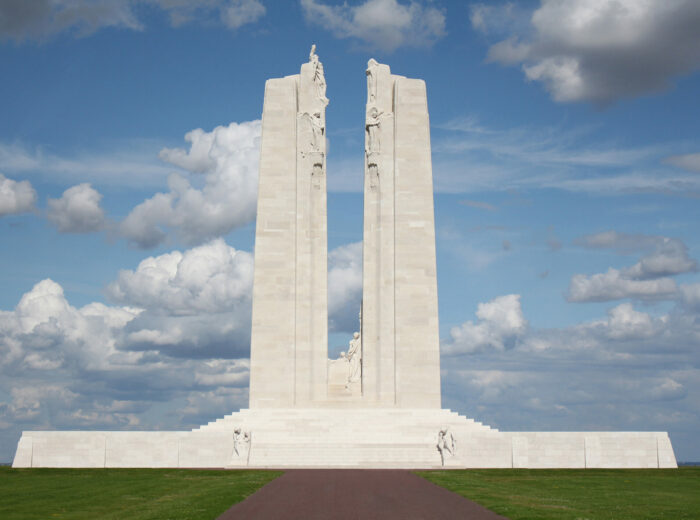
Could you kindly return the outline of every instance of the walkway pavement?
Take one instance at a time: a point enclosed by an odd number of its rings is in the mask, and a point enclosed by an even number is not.
[[[439,520],[446,519],[495,520],[504,518],[461,496],[431,483],[406,470],[290,470],[285,473],[221,515],[218,520],[248,519],[265,520],[271,519],[338,520],[362,519]]]

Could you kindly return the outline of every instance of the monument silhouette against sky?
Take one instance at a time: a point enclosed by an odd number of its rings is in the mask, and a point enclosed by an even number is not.
[[[299,74],[266,81],[264,97],[256,232],[250,367],[250,407],[188,432],[22,432],[13,467],[364,467],[371,468],[492,467],[515,468],[568,467],[676,467],[676,461],[667,432],[501,432],[441,407],[438,311],[430,134],[425,81],[391,74],[389,66],[368,61],[365,138],[363,261],[363,297],[357,333],[339,359],[328,360],[326,141],[325,130],[326,86],[323,67],[313,47]]]

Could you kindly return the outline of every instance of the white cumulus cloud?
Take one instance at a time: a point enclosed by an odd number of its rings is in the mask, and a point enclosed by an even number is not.
[[[34,209],[37,196],[36,192],[29,181],[15,181],[6,177],[0,173],[0,217],[7,215],[28,212]]]
[[[168,229],[174,230],[182,240],[189,244],[198,244],[226,233],[253,220],[255,215],[257,198],[257,182],[261,121],[255,121],[219,126],[209,133],[199,129],[187,133],[184,139],[190,143],[190,150],[164,148],[160,154],[161,159],[191,173],[204,175],[204,186],[200,189],[195,186],[184,176],[178,173],[172,174],[169,179],[169,191],[158,193],[135,207],[120,224],[120,232],[133,245],[143,248],[153,247],[166,239]]]
[[[355,332],[358,327],[358,314],[361,308],[362,290],[362,242],[356,242],[335,248],[329,252],[328,257],[329,268],[328,273],[328,296],[329,330],[333,332]]]
[[[240,304],[249,300],[252,292],[253,268],[253,258],[250,253],[237,250],[227,245],[221,238],[183,252],[175,251],[155,257],[149,257],[139,263],[135,270],[122,270],[115,281],[110,284],[107,289],[108,296],[115,301],[175,315],[190,315],[202,313],[214,313],[229,312]]]
[[[689,256],[687,246],[679,239],[653,235],[637,235],[622,233],[613,230],[582,237],[575,243],[590,249],[612,249],[621,254],[628,254],[634,252],[645,252],[639,261],[628,267],[621,269],[609,268],[607,272],[590,275],[577,274],[572,277],[568,292],[568,299],[573,302],[594,301],[606,301],[627,298],[634,298],[651,300],[674,298],[677,294],[677,287],[675,282],[670,276],[697,271],[697,261]]]
[[[460,354],[489,349],[504,350],[513,344],[515,340],[526,332],[528,325],[521,308],[520,295],[512,294],[498,297],[486,303],[479,303],[476,314],[478,319],[476,322],[468,321],[457,327],[452,328],[450,332],[450,340],[443,343],[441,351],[445,354]]]
[[[651,315],[642,312],[636,311],[630,303],[624,303],[613,308],[608,311],[608,320],[607,324],[608,334],[611,338],[620,339],[635,339],[653,336],[655,329]]]
[[[230,4],[223,6],[221,12],[221,16],[222,20],[226,26],[232,29],[236,29],[246,24],[253,23],[265,15],[266,11],[265,6],[258,0],[232,0]]]
[[[664,237],[657,245],[654,251],[642,257],[637,263],[630,267],[627,271],[630,276],[640,279],[650,279],[664,276],[668,276],[697,271],[697,261],[689,257],[686,245],[681,241],[677,239],[672,239]]]
[[[675,281],[669,278],[660,278],[648,280],[641,280],[632,278],[623,270],[609,268],[607,272],[594,274],[589,276],[582,274],[576,274],[571,279],[567,296],[568,300],[572,302],[605,301],[627,298],[650,299],[667,299],[672,297],[676,294],[677,288]]]
[[[249,355],[253,260],[250,253],[233,249],[220,238],[184,252],[176,251],[143,260],[135,270],[122,270],[115,281],[107,287],[107,296],[113,301],[143,309],[139,315],[124,328],[120,346],[123,350],[140,351],[156,350],[164,355],[187,358],[241,358]]]
[[[668,88],[673,78],[690,72],[700,66],[700,3],[694,0],[542,0],[540,6],[531,14],[529,27],[519,28],[508,38],[493,45],[488,51],[489,60],[507,64],[520,64],[527,79],[544,83],[554,99],[561,102],[586,101],[605,103],[622,98],[657,92]],[[499,18],[511,19],[513,14],[513,8],[494,9],[487,7],[472,9],[472,26],[487,33],[489,25],[500,26],[507,24]]]
[[[107,291],[124,305],[106,305],[95,301],[78,309],[68,301],[61,285],[47,278],[23,295],[14,310],[0,312],[0,460],[10,460],[20,431],[24,429],[124,428],[189,428],[231,412],[247,404],[248,362],[250,319],[250,288],[252,281],[252,259],[250,254],[230,248],[221,241],[215,241],[192,250],[176,252],[145,260],[133,271],[123,271]]]
[[[408,46],[413,47],[428,46],[445,35],[445,15],[443,10],[414,0],[404,3],[394,0],[368,0],[358,5],[350,6],[346,4],[338,5],[328,5],[318,0],[300,0],[306,21],[326,28],[339,38],[353,38],[361,41],[373,48],[390,53],[400,47]]]
[[[50,222],[55,225],[60,232],[81,233],[86,233],[98,231],[104,227],[105,221],[104,212],[100,206],[101,194],[87,183],[83,183],[65,190],[61,198],[57,199],[48,199],[48,207],[47,216]]]
[[[94,369],[105,368],[111,355],[117,355],[116,344],[117,340],[116,333],[141,312],[131,307],[109,307],[99,303],[93,303],[79,309],[69,304],[60,285],[49,279],[45,279],[34,286],[31,291],[23,295],[14,311],[0,313],[0,363],[4,369],[25,366],[36,369],[54,369],[71,365]]]

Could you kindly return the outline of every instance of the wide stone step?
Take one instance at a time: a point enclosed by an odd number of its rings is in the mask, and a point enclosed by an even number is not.
[[[326,467],[360,467],[364,466],[383,467],[435,467],[440,466],[440,459],[439,454],[434,446],[417,443],[402,443],[391,446],[383,444],[321,444],[317,443],[300,445],[287,445],[260,443],[253,443],[250,454],[250,465],[259,466],[272,465],[284,461],[283,467],[307,466]]]
[[[301,433],[313,430],[318,432],[335,433],[340,434],[346,432],[352,434],[361,434],[364,432],[386,432],[409,431],[417,432],[427,431],[436,433],[441,428],[434,425],[420,425],[416,426],[400,425],[394,425],[385,427],[355,428],[339,425],[335,427],[324,425],[292,424],[254,424],[243,422],[236,422],[197,429],[192,431],[227,431],[239,428],[248,431],[264,429],[264,430],[277,431],[297,432]],[[449,424],[446,426],[451,430],[476,431],[490,431],[494,429],[480,425],[471,425]]]

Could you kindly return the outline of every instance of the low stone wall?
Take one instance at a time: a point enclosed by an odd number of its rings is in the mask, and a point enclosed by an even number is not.
[[[119,468],[130,468],[224,467],[230,462],[233,445],[231,435],[227,433],[157,432],[95,432],[73,431],[31,431],[22,433],[12,467]]]
[[[450,467],[489,468],[676,468],[677,464],[668,434],[663,432],[501,432],[494,437],[474,435],[457,437],[457,453],[446,462]]]

